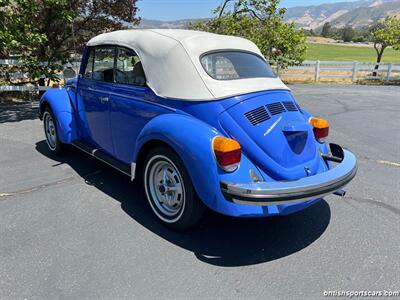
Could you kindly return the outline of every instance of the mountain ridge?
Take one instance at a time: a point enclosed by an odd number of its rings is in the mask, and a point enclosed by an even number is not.
[[[348,2],[344,2],[307,6],[294,7],[287,9],[287,12],[284,17],[284,21],[293,21],[298,27],[306,29],[312,29],[314,30],[322,26],[326,22],[330,22],[335,27],[343,27],[347,25],[357,28],[368,26],[377,22],[388,15],[400,16],[400,0],[358,0],[360,1]]]
[[[332,26],[340,28],[349,25],[355,28],[358,28],[372,25],[388,15],[392,15],[400,17],[400,0],[357,0],[359,1],[349,2],[328,3],[317,5],[291,7],[287,9],[284,19],[287,22],[294,22],[298,28],[311,29],[315,30],[322,27],[325,22],[330,22]],[[186,28],[190,22],[195,22],[207,20],[210,18],[194,19],[186,19],[170,21],[153,20],[143,18],[138,28],[168,28],[175,29]]]

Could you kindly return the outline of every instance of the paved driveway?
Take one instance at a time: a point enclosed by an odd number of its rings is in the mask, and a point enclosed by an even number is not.
[[[330,139],[354,150],[359,158],[359,174],[347,188],[348,194],[344,199],[333,196],[299,213],[285,217],[265,219],[235,219],[209,213],[197,229],[186,233],[176,233],[165,228],[155,220],[141,192],[141,188],[129,183],[129,178],[75,150],[63,158],[53,157],[45,147],[40,120],[34,119],[34,108],[28,103],[20,107],[0,105],[0,299],[26,299],[204,298],[255,298],[259,299],[286,298],[322,298],[324,290],[400,290],[400,87],[325,85],[292,85],[292,89],[301,104],[315,114],[327,118],[331,123]]]

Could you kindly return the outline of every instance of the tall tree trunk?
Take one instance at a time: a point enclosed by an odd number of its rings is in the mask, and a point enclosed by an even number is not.
[[[382,59],[384,51],[387,46],[383,45],[379,48],[377,44],[378,43],[374,43],[374,47],[376,51],[377,55],[376,63],[374,69],[373,76],[376,77],[377,75],[377,70],[379,69],[379,65]]]

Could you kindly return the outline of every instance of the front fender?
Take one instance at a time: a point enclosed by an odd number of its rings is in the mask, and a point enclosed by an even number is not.
[[[60,140],[62,143],[69,144],[74,140],[78,138],[78,134],[76,121],[74,115],[74,110],[72,104],[71,96],[66,89],[62,88],[55,88],[47,91],[42,97],[40,101],[40,117],[42,117],[45,107],[48,105],[51,109],[56,119],[57,132]]]
[[[261,179],[262,176],[256,167],[243,155],[239,169],[232,173],[226,173],[217,166],[212,149],[212,141],[215,136],[219,135],[223,135],[214,128],[203,122],[193,117],[179,114],[163,114],[151,120],[143,129],[137,139],[134,157],[134,161],[137,161],[138,154],[143,145],[150,141],[159,140],[169,145],[180,157],[183,161],[186,167],[195,189],[201,200],[209,207],[214,210],[224,213],[229,213],[228,211],[239,209],[223,199],[219,184],[220,180],[227,180],[248,181],[251,179],[249,173],[250,167]]]

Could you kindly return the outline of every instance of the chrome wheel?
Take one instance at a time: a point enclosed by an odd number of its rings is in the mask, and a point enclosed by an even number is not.
[[[57,143],[57,135],[55,125],[55,123],[52,116],[51,115],[47,110],[44,114],[43,118],[44,124],[44,129],[47,143],[50,149],[53,151],[56,149]]]
[[[183,179],[178,169],[170,159],[162,155],[156,155],[149,160],[146,166],[145,173],[145,184],[147,197],[150,203],[150,204],[157,216],[166,222],[174,222],[180,218],[184,209],[185,201],[185,191]]]

